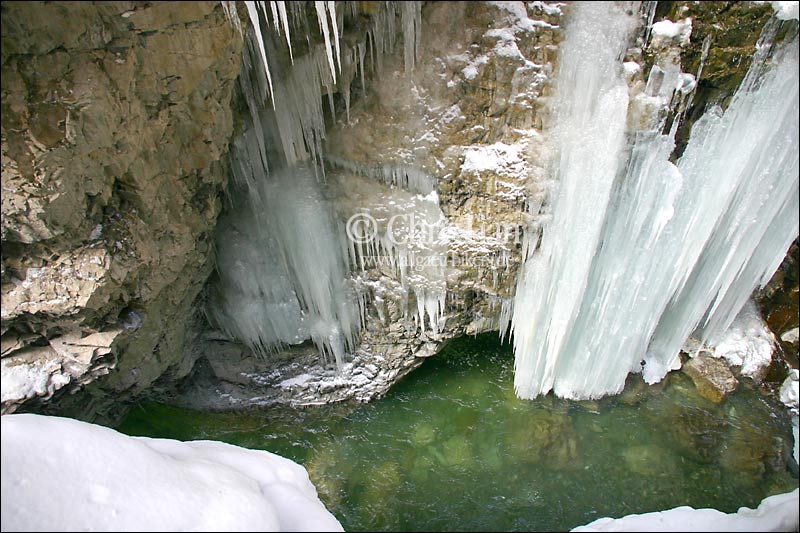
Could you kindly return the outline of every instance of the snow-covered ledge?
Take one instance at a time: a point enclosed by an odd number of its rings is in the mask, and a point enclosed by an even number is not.
[[[321,502],[303,467],[289,460],[265,451],[250,450],[219,442],[207,441],[182,442],[174,440],[125,436],[111,429],[70,419],[28,414],[14,414],[1,417],[2,457],[2,508],[0,528],[4,531],[304,531],[343,531],[340,524]]]
[[[746,532],[760,531],[769,532],[798,531],[798,498],[800,488],[788,493],[775,495],[764,499],[756,509],[740,508],[738,512],[729,514],[712,509],[696,509],[686,506],[658,512],[629,515],[619,519],[601,518],[586,525],[571,529],[575,532],[624,532],[628,531],[653,532],[710,532],[714,531],[723,532],[739,531]]]

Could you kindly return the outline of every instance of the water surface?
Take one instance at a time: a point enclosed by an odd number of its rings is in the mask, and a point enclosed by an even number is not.
[[[649,388],[632,375],[623,394],[596,402],[574,402],[547,397],[532,401],[517,400],[513,392],[513,354],[510,345],[501,345],[494,334],[456,339],[377,402],[359,405],[335,405],[301,409],[279,408],[233,413],[206,413],[151,403],[134,408],[119,429],[127,434],[188,440],[215,439],[254,449],[265,449],[304,464],[324,503],[347,530],[466,531],[530,530],[566,530],[602,517],[654,511],[685,505],[735,512],[740,506],[754,507],[767,495],[793,490],[799,483],[787,467],[792,437],[790,422],[784,410],[745,382],[719,406],[699,397],[688,377],[673,371],[664,383]]]

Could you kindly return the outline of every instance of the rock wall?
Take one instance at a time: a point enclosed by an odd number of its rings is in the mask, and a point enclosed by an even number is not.
[[[219,2],[9,2],[2,5],[2,350],[3,412],[10,412],[26,401],[59,397],[48,409],[86,418],[102,417],[111,403],[138,395],[165,375],[172,379],[186,375],[195,361],[184,354],[184,340],[193,316],[193,303],[211,269],[212,233],[221,206],[220,193],[228,176],[225,156],[234,125],[231,101],[233,83],[240,71],[242,37],[229,23]],[[72,396],[64,393],[85,389],[83,394]]]

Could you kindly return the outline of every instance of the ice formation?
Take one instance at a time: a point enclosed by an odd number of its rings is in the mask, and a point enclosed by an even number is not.
[[[440,333],[443,326],[442,316],[445,308],[448,238],[446,233],[447,221],[442,212],[435,191],[422,195],[396,188],[386,189],[383,185],[351,175],[340,183],[344,211],[355,212],[355,217],[362,217],[367,224],[352,225],[349,230],[354,236],[346,241],[351,268],[358,273],[374,268],[393,273],[400,283],[398,296],[402,303],[405,321],[411,326],[407,329],[419,329],[423,335]],[[376,301],[376,310],[381,314],[384,287],[378,287],[359,276],[358,280]]]
[[[247,32],[239,85],[249,112],[244,133],[234,141],[231,156],[234,179],[246,203],[231,212],[220,222],[217,239],[217,267],[220,277],[206,310],[211,321],[261,354],[312,338],[326,361],[341,369],[347,352],[353,351],[363,320],[363,295],[353,291],[346,255],[348,249],[343,227],[335,222],[331,206],[321,193],[320,170],[324,174],[322,144],[326,134],[322,97],[327,94],[330,111],[335,116],[333,93],[342,92],[349,121],[350,83],[359,74],[363,89],[368,46],[373,63],[373,75],[380,73],[373,61],[394,48],[397,33],[396,18],[401,20],[407,70],[411,70],[419,53],[421,30],[421,2],[382,2],[371,19],[365,41],[349,44],[340,41],[345,14],[352,20],[360,16],[357,2],[342,3],[338,12],[335,1],[313,2],[323,43],[309,45],[309,52],[295,58],[290,32],[298,30],[303,3],[269,2],[244,2],[253,29]],[[434,190],[431,177],[411,167],[386,167],[365,172],[393,184],[427,194]],[[400,272],[418,296],[421,328],[427,322],[434,331],[442,308],[428,287],[412,281],[416,278],[404,267]],[[270,33],[270,14],[272,30],[285,40],[291,63],[278,73],[269,67],[281,64],[268,57],[276,45]],[[231,25],[242,31],[234,3],[222,4]],[[269,162],[267,155],[271,144],[276,144],[283,157]],[[264,105],[269,95],[272,102],[272,111]]]
[[[744,306],[730,326],[715,342],[713,347],[703,349],[715,357],[724,358],[729,365],[741,367],[740,371],[742,375],[757,379],[765,373],[772,360],[773,347],[776,341],[773,334],[761,317],[760,313],[754,301],[749,300]]]
[[[556,136],[561,152],[552,164],[561,186],[553,206],[553,218],[542,238],[541,248],[524,263],[519,276],[512,319],[515,349],[515,389],[522,398],[532,398],[553,388],[556,359],[574,326],[573,321],[587,285],[586,281],[594,253],[599,243],[601,229],[624,142],[625,113],[628,103],[627,87],[618,62],[634,23],[616,4],[582,3],[575,5],[573,25],[561,46],[562,52],[554,87]],[[534,250],[527,233],[525,248],[528,254]]]
[[[664,113],[657,112],[637,130],[624,132],[628,100],[619,59],[629,31],[629,17],[622,13],[601,17],[590,4],[578,4],[564,44],[555,89],[554,173],[559,183],[551,224],[544,229],[540,250],[527,259],[519,279],[512,320],[516,357],[515,389],[523,399],[552,391],[568,398],[596,398],[621,391],[628,373],[640,370],[648,383],[659,381],[673,365],[686,339],[693,334],[710,344],[717,343],[755,288],[768,282],[798,232],[798,66],[796,41],[782,48],[770,62],[762,52],[725,113],[714,108],[695,124],[687,147],[677,166],[670,162],[676,123],[664,134]],[[655,65],[642,98],[653,100],[655,110],[681,105],[695,83],[672,65]],[[770,42],[761,42],[760,51],[770,50]],[[630,138],[626,149],[622,133]]]
[[[408,165],[387,163],[379,165],[368,165],[348,160],[335,156],[326,156],[325,160],[333,166],[344,169],[357,174],[381,181],[387,185],[397,186],[407,190],[425,195],[430,194],[434,189],[434,178],[423,171]]]
[[[228,334],[246,343],[257,352],[265,354],[284,344],[296,344],[310,337],[328,361],[341,368],[346,353],[352,349],[361,326],[358,305],[348,281],[349,277],[333,213],[312,170],[301,167],[285,169],[267,176],[258,159],[249,159],[234,142],[234,177],[249,188],[249,204],[221,219],[217,239],[217,263],[220,281],[208,311],[210,318]]]
[[[126,436],[107,428],[70,419],[30,414],[15,414],[2,416],[2,512],[0,516],[2,531],[342,531],[341,525],[323,506],[303,466],[266,451],[250,450],[219,442],[205,441],[183,442],[173,440]]]

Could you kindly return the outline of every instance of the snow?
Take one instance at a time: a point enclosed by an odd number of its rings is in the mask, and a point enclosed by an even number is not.
[[[529,8],[534,9],[540,10],[546,14],[552,16],[561,16],[562,14],[561,6],[566,5],[562,3],[548,3],[540,1],[535,1],[528,4]]]
[[[486,64],[489,60],[488,56],[483,54],[478,56],[474,59],[468,63],[468,65],[462,69],[462,73],[466,79],[471,80],[478,76],[480,66]]]
[[[70,419],[30,414],[15,414],[2,416],[2,531],[9,531],[126,531],[342,531],[342,527],[319,500],[304,468],[289,460],[265,451],[249,450],[220,442],[206,441],[181,442],[175,440],[125,436],[111,429]]]
[[[571,530],[577,532],[628,531],[674,531],[678,532],[697,531],[739,531],[743,532],[760,531],[798,531],[798,503],[800,488],[788,493],[775,495],[765,498],[756,509],[741,508],[735,513],[728,514],[712,509],[696,509],[686,506],[658,512],[629,515],[619,519],[601,518],[586,525]]]
[[[783,333],[780,337],[782,341],[792,344],[796,344],[800,338],[800,328],[796,327]]]
[[[636,62],[631,61],[623,63],[623,68],[626,76],[631,77],[637,73],[641,70],[641,66]]]
[[[799,447],[800,449],[800,427],[798,417],[798,413],[800,409],[800,371],[793,368],[781,386],[779,394],[780,400],[788,407],[792,414],[792,430],[794,443],[793,450],[793,456],[795,463],[800,462]]]
[[[752,377],[759,375],[770,364],[775,341],[774,336],[762,319],[758,309],[753,301],[749,300],[728,329],[713,348],[712,356],[724,358],[729,365],[740,366],[742,375]]]
[[[467,147],[464,155],[465,159],[461,169],[461,173],[472,173],[479,174],[480,172],[491,171],[501,176],[520,178],[524,179],[528,168],[521,152],[522,147],[517,144],[510,145],[499,141],[491,145],[474,145]]]
[[[771,4],[777,18],[781,20],[798,20],[800,11],[800,2],[796,1],[773,1]]]
[[[785,405],[796,412],[800,406],[799,400],[800,392],[800,372],[796,369],[792,369],[780,388],[780,399]]]
[[[39,359],[29,362],[14,361],[10,358],[2,358],[2,403],[18,401],[39,396],[50,397],[57,390],[69,383],[70,377],[61,373],[61,366],[58,361],[49,359]]]
[[[680,45],[688,44],[690,39],[692,28],[692,23],[690,18],[675,22],[668,20],[663,20],[653,24],[651,29],[652,41],[653,46],[658,46],[663,44],[667,44],[671,41],[675,41]]]
[[[558,26],[550,24],[545,21],[531,19],[528,17],[526,8],[524,2],[518,1],[489,1],[488,4],[503,10],[510,15],[509,20],[512,24],[511,28],[515,34],[520,31],[529,32],[533,32],[537,28],[558,28]],[[549,13],[542,2],[540,5],[546,13],[551,14],[556,14],[556,10],[560,4],[556,4],[556,6],[549,8]],[[560,14],[560,8],[557,13]]]

